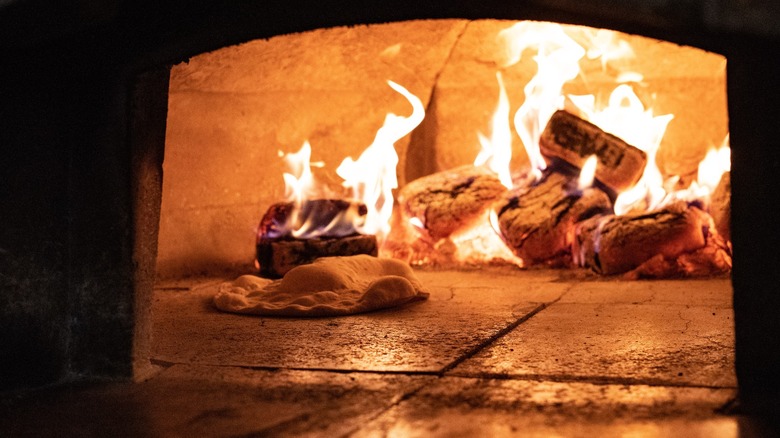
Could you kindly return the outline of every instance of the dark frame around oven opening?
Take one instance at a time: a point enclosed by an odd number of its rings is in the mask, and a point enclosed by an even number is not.
[[[0,7],[0,104],[2,159],[0,178],[5,184],[0,193],[0,357],[0,389],[34,386],[74,378],[140,378],[149,369],[149,306],[154,272],[167,98],[168,66],[205,51],[258,38],[325,27],[431,18],[481,18],[545,20],[607,28],[693,46],[726,55],[732,158],[732,215],[734,308],[736,321],[736,363],[741,403],[753,411],[773,408],[780,399],[780,309],[778,247],[780,240],[771,214],[760,214],[776,205],[780,162],[776,78],[780,76],[780,33],[771,29],[780,12],[770,1],[751,2],[751,11],[737,1],[709,2],[698,0],[675,2],[631,0],[618,6],[605,0],[587,2],[531,0],[511,3],[494,0],[445,5],[409,1],[339,5],[298,0],[278,1],[190,2],[175,0],[166,2],[80,1],[73,8],[55,7],[47,0],[14,0]]]

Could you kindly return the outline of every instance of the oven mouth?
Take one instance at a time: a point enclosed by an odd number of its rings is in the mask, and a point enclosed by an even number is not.
[[[780,76],[776,66],[764,60],[777,58],[776,33],[757,22],[772,13],[743,5],[653,11],[652,20],[641,18],[629,7],[606,11],[594,6],[544,6],[529,4],[500,7],[499,2],[434,10],[427,6],[401,4],[398,9],[318,10],[321,14],[306,14],[286,8],[269,9],[244,2],[217,8],[182,8],[112,10],[103,15],[74,15],[72,20],[39,33],[18,31],[35,28],[40,21],[20,2],[2,8],[4,26],[1,51],[20,67],[2,84],[3,110],[15,132],[4,136],[13,162],[23,164],[10,170],[12,184],[38,188],[1,195],[11,207],[1,223],[10,224],[2,238],[3,264],[10,258],[12,295],[34,303],[4,320],[13,326],[2,342],[30,362],[41,360],[41,370],[15,368],[30,386],[77,376],[142,377],[149,371],[151,307],[157,257],[166,113],[168,105],[169,65],[196,54],[253,39],[334,26],[403,21],[408,18],[467,17],[529,18],[583,24],[625,31],[708,49],[728,56],[729,127],[734,144],[734,250],[738,257],[733,277],[738,369],[742,397],[750,402],[774,400],[780,383],[771,371],[779,361],[774,333],[779,332],[774,312],[778,298],[774,292],[777,258],[775,225],[770,216],[753,214],[774,203],[775,151],[774,90],[764,78]],[[30,331],[36,343],[20,343],[14,338]],[[50,93],[26,93],[26,89],[43,89]],[[244,270],[231,265],[229,275]],[[43,237],[51,244],[39,245]],[[63,74],[50,74],[61,67]],[[42,217],[58,218],[48,223]]]

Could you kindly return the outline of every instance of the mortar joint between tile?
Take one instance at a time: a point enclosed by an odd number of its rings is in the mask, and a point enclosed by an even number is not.
[[[496,333],[469,350],[441,369],[439,373],[440,377],[442,377],[462,363],[472,357],[512,331],[523,323],[551,305],[559,301],[562,296],[552,301],[540,304],[531,311],[523,315]]]

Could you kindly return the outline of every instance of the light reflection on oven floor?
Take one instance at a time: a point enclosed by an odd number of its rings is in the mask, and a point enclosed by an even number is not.
[[[162,385],[191,380],[220,394],[237,390],[224,404],[235,407],[236,397],[254,394],[234,417],[210,419],[210,423],[189,425],[194,432],[222,423],[238,427],[237,433],[302,433],[329,436],[346,434],[475,435],[574,433],[584,426],[594,435],[673,433],[694,428],[701,434],[737,434],[736,419],[717,413],[736,396],[730,279],[623,282],[549,270],[521,271],[487,270],[417,273],[432,294],[428,301],[399,308],[348,317],[316,319],[265,318],[220,313],[209,304],[220,279],[187,280],[157,285],[154,306],[154,362],[167,369],[150,381]]]

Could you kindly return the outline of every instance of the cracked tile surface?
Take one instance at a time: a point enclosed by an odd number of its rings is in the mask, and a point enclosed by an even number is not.
[[[636,282],[631,283],[609,282],[581,283],[565,294],[560,301],[550,306],[452,371],[456,375],[505,375],[567,380],[610,381],[672,385],[735,387],[733,315],[730,305],[731,288],[729,281]]]
[[[432,293],[429,301],[395,309],[341,318],[306,319],[253,317],[216,312],[209,302],[220,281],[196,280],[161,285],[155,295],[155,362],[168,368],[143,384],[115,383],[59,388],[0,398],[0,435],[5,436],[434,436],[767,436],[764,426],[743,417],[718,413],[735,397],[730,283],[727,279],[672,281],[622,282],[556,271],[507,271],[499,269],[464,272],[418,271],[419,277]]]
[[[583,383],[484,379],[445,377],[423,388],[408,399],[401,402],[357,432],[355,437],[384,436],[625,436],[737,436],[737,422],[735,418],[716,414],[717,410],[734,397],[736,391],[727,389],[657,387],[642,385],[602,385]]]
[[[556,275],[542,271],[523,272],[502,270],[481,270],[469,272],[419,272],[419,276],[431,294],[429,300],[403,307],[348,317],[307,319],[303,318],[271,318],[230,314],[217,311],[210,303],[217,286],[212,282],[188,292],[159,291],[155,294],[154,313],[154,359],[161,362],[264,367],[415,372],[439,372],[465,354],[478,348],[501,331],[545,303],[559,299],[570,285],[554,281]]]
[[[281,370],[275,371],[251,370],[232,367],[177,366],[168,369],[149,381],[138,384],[111,384],[80,388],[65,388],[52,393],[31,394],[12,400],[3,400],[0,427],[0,436],[277,436],[340,436],[353,432],[432,378],[425,376],[384,375]]]

